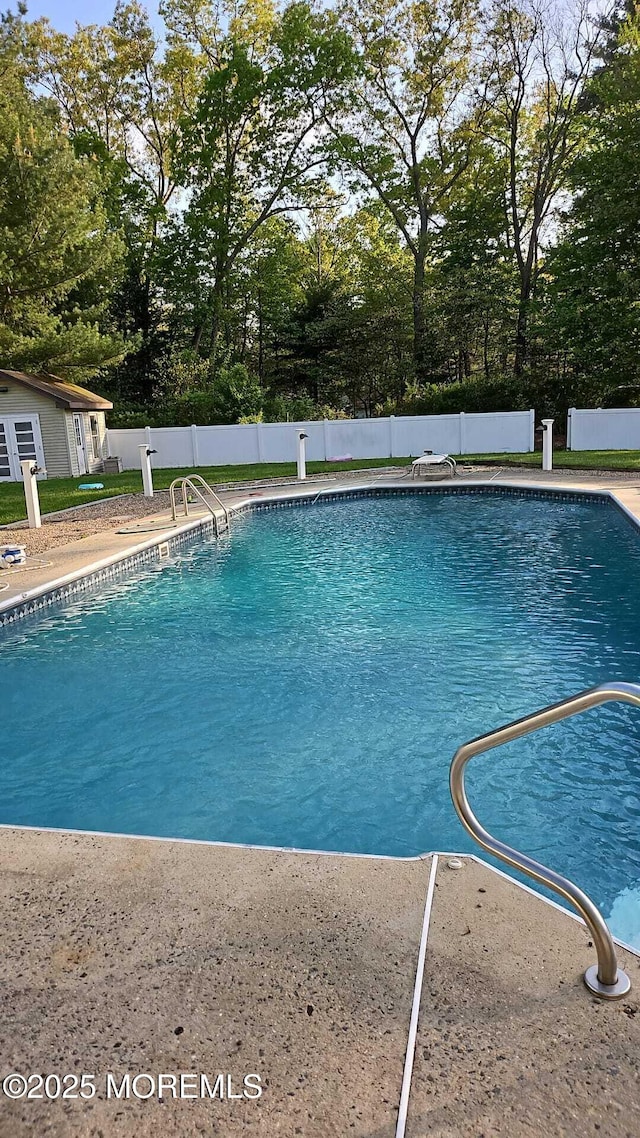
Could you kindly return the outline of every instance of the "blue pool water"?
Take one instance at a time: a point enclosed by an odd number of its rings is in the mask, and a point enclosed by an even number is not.
[[[0,634],[1,822],[396,855],[473,847],[455,816],[448,792],[448,763],[460,742],[605,679],[640,680],[639,537],[617,509],[601,504],[500,496],[428,495],[343,501],[257,513],[235,521],[230,540],[200,540],[173,561]],[[472,761],[468,776],[469,796],[483,822],[497,835],[576,880],[609,912],[616,901],[621,914],[640,881],[640,715],[629,707],[611,705]]]

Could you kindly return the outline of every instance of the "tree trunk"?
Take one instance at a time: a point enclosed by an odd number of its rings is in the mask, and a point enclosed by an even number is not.
[[[241,361],[244,363],[247,351],[248,329],[249,297],[245,294],[243,302],[242,339],[239,348]]]
[[[520,265],[520,294],[516,327],[514,369],[515,376],[522,376],[527,360],[528,350],[528,322],[530,302],[533,290],[534,276],[534,265],[536,257],[538,224],[534,220],[526,258]]]
[[[209,344],[209,357],[212,367],[212,371],[215,370],[219,339],[222,328],[223,298],[223,294],[224,282],[220,275],[216,275],[216,278],[213,290],[211,308],[211,326]]]
[[[523,373],[527,355],[527,327],[528,309],[529,297],[521,292],[521,296],[519,304],[516,328],[515,345],[514,374],[520,377]]]
[[[414,256],[413,307],[413,356],[416,380],[423,383],[427,372],[426,350],[426,331],[424,303],[425,268],[426,252],[422,249],[418,249]]]
[[[258,374],[261,386],[263,385],[264,377],[264,328],[262,298],[262,289],[259,287],[257,300],[258,318]]]
[[[215,372],[220,336],[223,331],[223,318],[225,309],[224,298],[228,294],[230,265],[225,250],[219,249],[215,257],[215,264],[214,283],[209,299],[209,304],[211,315],[211,322],[209,342],[209,356],[212,372]]]

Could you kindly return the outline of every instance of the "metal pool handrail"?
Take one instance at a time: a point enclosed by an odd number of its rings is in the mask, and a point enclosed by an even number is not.
[[[176,479],[171,483],[169,490],[173,521],[177,519],[177,512],[175,490],[178,485],[181,489],[185,516],[188,516],[188,501],[186,491],[188,487],[210,512],[214,520],[216,537],[219,531],[217,516],[215,511],[202,492],[195,484],[196,481],[203,486],[206,493],[210,494],[222,509],[226,524],[226,529],[230,530],[230,513],[228,508],[212,488],[201,475],[194,474]]]
[[[640,707],[640,685],[620,682],[601,685],[584,691],[466,743],[457,750],[450,767],[450,790],[454,806],[464,827],[479,845],[512,867],[521,871],[553,890],[572,904],[590,929],[597,952],[598,964],[588,968],[583,977],[587,988],[602,998],[619,999],[628,993],[632,984],[624,971],[618,967],[614,943],[603,916],[588,896],[569,880],[495,838],[481,825],[471,809],[465,792],[464,773],[466,765],[472,757],[609,701],[624,701]]]

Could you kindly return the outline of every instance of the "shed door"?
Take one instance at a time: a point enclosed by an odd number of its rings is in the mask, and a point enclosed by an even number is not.
[[[45,462],[38,415],[30,416],[12,416],[0,418],[0,479],[18,481],[22,478],[21,462],[27,460],[36,461],[41,468],[45,467]]]
[[[86,455],[85,438],[83,419],[82,414],[74,413],[73,420],[79,472],[82,475],[88,472]]]

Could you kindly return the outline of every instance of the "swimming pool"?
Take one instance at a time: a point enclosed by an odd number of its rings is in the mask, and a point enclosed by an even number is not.
[[[403,856],[434,849],[472,850],[449,801],[448,767],[456,746],[479,733],[601,681],[640,679],[640,614],[632,585],[640,570],[640,540],[625,517],[610,504],[494,494],[424,494],[335,501],[248,514],[235,522],[230,540],[199,540],[174,559],[0,633],[2,752],[0,822]],[[608,914],[617,895],[640,882],[640,717],[629,707],[610,705],[474,760],[466,780],[474,807],[489,830],[578,882]]]

